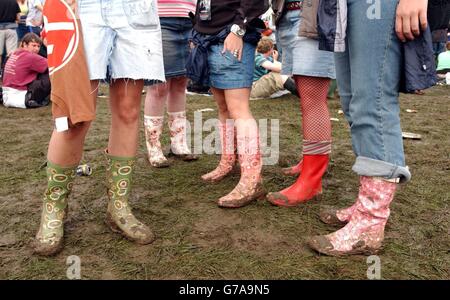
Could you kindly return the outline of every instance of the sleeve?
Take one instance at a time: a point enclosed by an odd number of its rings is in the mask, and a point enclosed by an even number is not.
[[[257,55],[255,59],[255,64],[257,67],[261,67],[264,62],[268,61],[265,57],[261,55]]]
[[[31,68],[32,70],[37,72],[39,73],[43,73],[47,70],[48,66],[48,64],[47,59],[37,54],[35,55],[33,55],[33,62]]]
[[[267,0],[241,0],[240,7],[237,12],[233,23],[241,26],[242,27],[255,27],[259,28],[263,25],[262,30],[264,27],[264,22],[259,18],[269,9],[269,4]]]

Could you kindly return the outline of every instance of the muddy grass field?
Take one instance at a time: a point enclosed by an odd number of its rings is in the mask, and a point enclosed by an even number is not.
[[[107,200],[104,181],[105,166],[102,151],[107,144],[109,125],[109,112],[106,98],[98,98],[98,116],[87,138],[83,161],[92,165],[93,173],[91,177],[77,177],[69,203],[69,217],[65,226],[66,238],[64,251],[54,258],[43,258],[32,255],[31,243],[39,224],[41,201],[46,182],[43,164],[52,127],[50,107],[36,110],[19,110],[0,107],[0,138],[2,157],[0,168],[0,279],[66,279],[66,259],[74,254],[81,259],[81,278],[86,279],[367,279],[367,257],[359,256],[341,259],[319,256],[311,251],[304,243],[307,236],[328,233],[336,229],[323,224],[318,220],[318,213],[322,205],[335,205],[344,206],[352,204],[358,192],[358,177],[350,171],[354,158],[350,143],[348,126],[343,116],[337,113],[340,107],[338,100],[330,100],[331,116],[340,120],[333,122],[333,135],[334,141],[331,165],[325,179],[323,198],[292,209],[274,207],[264,200],[237,210],[218,209],[215,201],[233,189],[239,178],[238,168],[229,177],[218,184],[210,185],[202,182],[200,176],[216,167],[218,156],[203,154],[198,162],[188,163],[171,159],[172,165],[169,169],[152,170],[146,162],[143,128],[131,204],[136,215],[154,230],[158,238],[153,244],[145,246],[132,244],[108,229],[104,223]],[[449,229],[450,167],[450,87],[434,87],[423,96],[401,95],[403,130],[420,134],[423,140],[404,140],[407,162],[413,174],[411,183],[401,187],[391,208],[392,214],[386,230],[385,246],[380,255],[382,279],[450,279],[450,233]],[[283,98],[252,101],[252,109],[257,119],[280,119],[280,164],[264,168],[265,187],[271,192],[289,186],[295,179],[281,175],[280,169],[297,161],[300,151],[300,116],[297,99],[290,95]],[[215,111],[203,112],[203,120],[217,117],[212,97],[188,96],[188,116],[192,122],[195,111],[211,107]],[[169,145],[166,127],[162,143]],[[418,113],[407,113],[407,109],[416,110]]]

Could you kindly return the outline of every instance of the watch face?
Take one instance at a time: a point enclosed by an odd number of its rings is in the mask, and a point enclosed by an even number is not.
[[[245,30],[241,29],[239,25],[234,24],[231,28],[231,32],[232,32],[238,35],[239,36],[243,36],[245,34]]]

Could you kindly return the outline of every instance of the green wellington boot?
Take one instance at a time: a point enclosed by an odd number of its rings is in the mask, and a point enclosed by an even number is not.
[[[105,151],[106,157],[108,162],[107,173],[108,196],[109,200],[108,205],[106,222],[114,232],[120,233],[128,239],[139,244],[149,244],[155,240],[155,236],[147,226],[135,218],[128,203],[128,199],[131,188],[132,174],[135,162],[135,158],[116,157],[110,155]]]
[[[54,255],[61,251],[63,247],[64,224],[64,220],[67,214],[68,202],[68,197],[72,189],[73,183],[75,176],[75,167],[69,167],[63,168],[49,162],[47,164],[47,170],[48,186],[43,199],[43,205],[39,230],[36,236],[34,248],[34,252],[40,255],[49,256]]]

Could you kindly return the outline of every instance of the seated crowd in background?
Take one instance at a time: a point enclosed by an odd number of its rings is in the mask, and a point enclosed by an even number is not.
[[[28,108],[34,108],[48,105],[51,88],[49,76],[47,59],[38,54],[41,47],[42,41],[39,36],[33,33],[27,33],[21,41],[20,48],[13,52],[8,58],[4,68],[2,93],[3,105],[7,107]]]
[[[283,90],[287,90],[298,97],[298,93],[296,85],[292,77],[285,75],[281,75],[282,63],[278,61],[279,52],[275,50],[273,42],[270,38],[265,37],[260,40],[257,46],[257,53],[255,57],[255,66],[251,96],[252,99],[267,98],[276,93]]]

